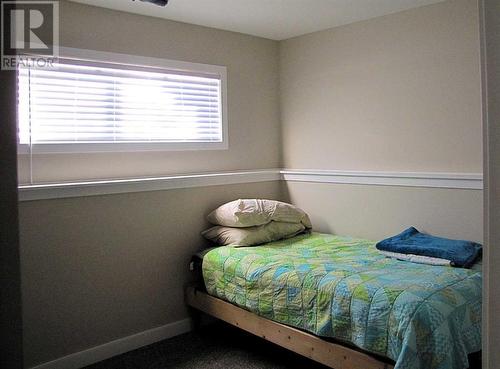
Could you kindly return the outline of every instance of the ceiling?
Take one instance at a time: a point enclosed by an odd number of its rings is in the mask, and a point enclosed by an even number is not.
[[[162,18],[243,33],[276,40],[281,40],[333,27],[439,2],[443,0],[170,0],[168,5],[164,8],[136,0],[71,0],[76,2],[144,15]]]

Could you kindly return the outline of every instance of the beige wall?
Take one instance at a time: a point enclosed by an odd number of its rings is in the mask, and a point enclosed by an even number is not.
[[[485,168],[486,180],[485,203],[485,228],[486,256],[484,285],[485,299],[484,310],[485,314],[483,336],[483,344],[487,349],[484,353],[483,368],[488,369],[496,369],[500,360],[500,309],[500,288],[499,283],[500,275],[500,227],[500,95],[500,4],[497,0],[482,0],[484,18],[482,23],[483,31],[483,40],[485,47],[485,51],[483,63],[485,68],[483,76],[484,86],[484,104],[485,152]]]
[[[187,314],[183,300],[183,287],[190,278],[188,267],[191,255],[206,245],[199,232],[208,226],[204,218],[209,211],[224,202],[240,197],[256,197],[281,198],[279,182],[259,183],[115,195],[28,202],[20,203],[21,249],[24,323],[25,359],[28,367],[185,318]]]
[[[396,234],[411,225],[422,231],[447,237],[473,240],[482,242],[483,237],[482,220],[482,191],[435,188],[422,188],[360,185],[289,182],[285,185],[285,195],[289,200],[309,213],[315,229],[322,232],[355,236],[369,239],[378,240]]]
[[[280,43],[280,80],[283,163],[284,168],[376,171],[482,173],[481,89],[480,80],[480,51],[477,0],[453,0],[297,37]],[[315,224],[323,230],[377,239],[400,231],[411,224],[438,235],[482,241],[482,191],[321,184],[289,183],[284,185],[294,203],[309,210]]]
[[[173,173],[264,168],[274,168],[280,165],[280,141],[278,87],[278,42],[241,34],[88,6],[61,0],[60,28],[61,46],[88,49],[227,66],[228,76],[228,104],[229,150],[168,152],[55,155],[34,156],[33,175],[35,181],[74,180],[85,178],[108,178],[144,175],[152,176]],[[29,179],[29,157],[24,155],[20,168],[20,180],[26,183]]]
[[[20,203],[20,213],[26,366],[31,366],[184,318],[186,314],[182,297],[183,284],[190,278],[187,266],[191,254],[205,245],[198,233],[207,225],[202,216],[217,205],[241,196],[280,198],[281,190],[278,182],[267,183],[209,187],[204,188],[27,202]],[[278,167],[280,163],[280,143],[278,81],[278,45],[275,41],[229,32],[61,1],[61,46],[155,57],[227,66],[228,78],[229,151],[200,151],[34,156],[34,181],[75,180],[93,178],[105,178]],[[29,179],[29,160],[23,157],[20,166],[21,183]]]
[[[284,166],[290,168],[357,170],[482,172],[479,42],[477,0],[452,0],[441,3],[315,33],[284,41],[280,45],[281,103]]]

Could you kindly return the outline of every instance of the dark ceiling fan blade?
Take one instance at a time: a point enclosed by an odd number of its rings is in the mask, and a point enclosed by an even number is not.
[[[161,6],[163,7],[167,5],[169,0],[140,0],[143,2],[151,3],[156,5]]]

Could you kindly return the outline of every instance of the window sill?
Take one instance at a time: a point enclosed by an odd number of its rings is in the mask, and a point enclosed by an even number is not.
[[[214,150],[228,150],[228,142],[226,138],[226,141],[220,142],[178,142],[126,143],[96,143],[38,144],[31,147],[32,154],[62,154],[83,153],[140,152],[163,151],[191,151]],[[18,155],[30,154],[30,146],[26,144],[18,144]]]

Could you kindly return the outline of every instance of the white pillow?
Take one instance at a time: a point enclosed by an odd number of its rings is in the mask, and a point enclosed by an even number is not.
[[[306,229],[304,225],[300,223],[288,223],[271,221],[271,222],[264,225],[244,228],[238,228],[219,226],[213,227],[202,232],[202,235],[213,242],[220,245],[243,246],[252,246],[279,240],[285,238],[290,238],[302,232]]]
[[[249,227],[267,224],[272,221],[290,223],[302,223],[305,228],[312,228],[308,215],[302,210],[293,205],[275,200],[253,199],[239,199],[225,204],[219,207],[209,214],[207,218],[210,223],[228,227]]]

